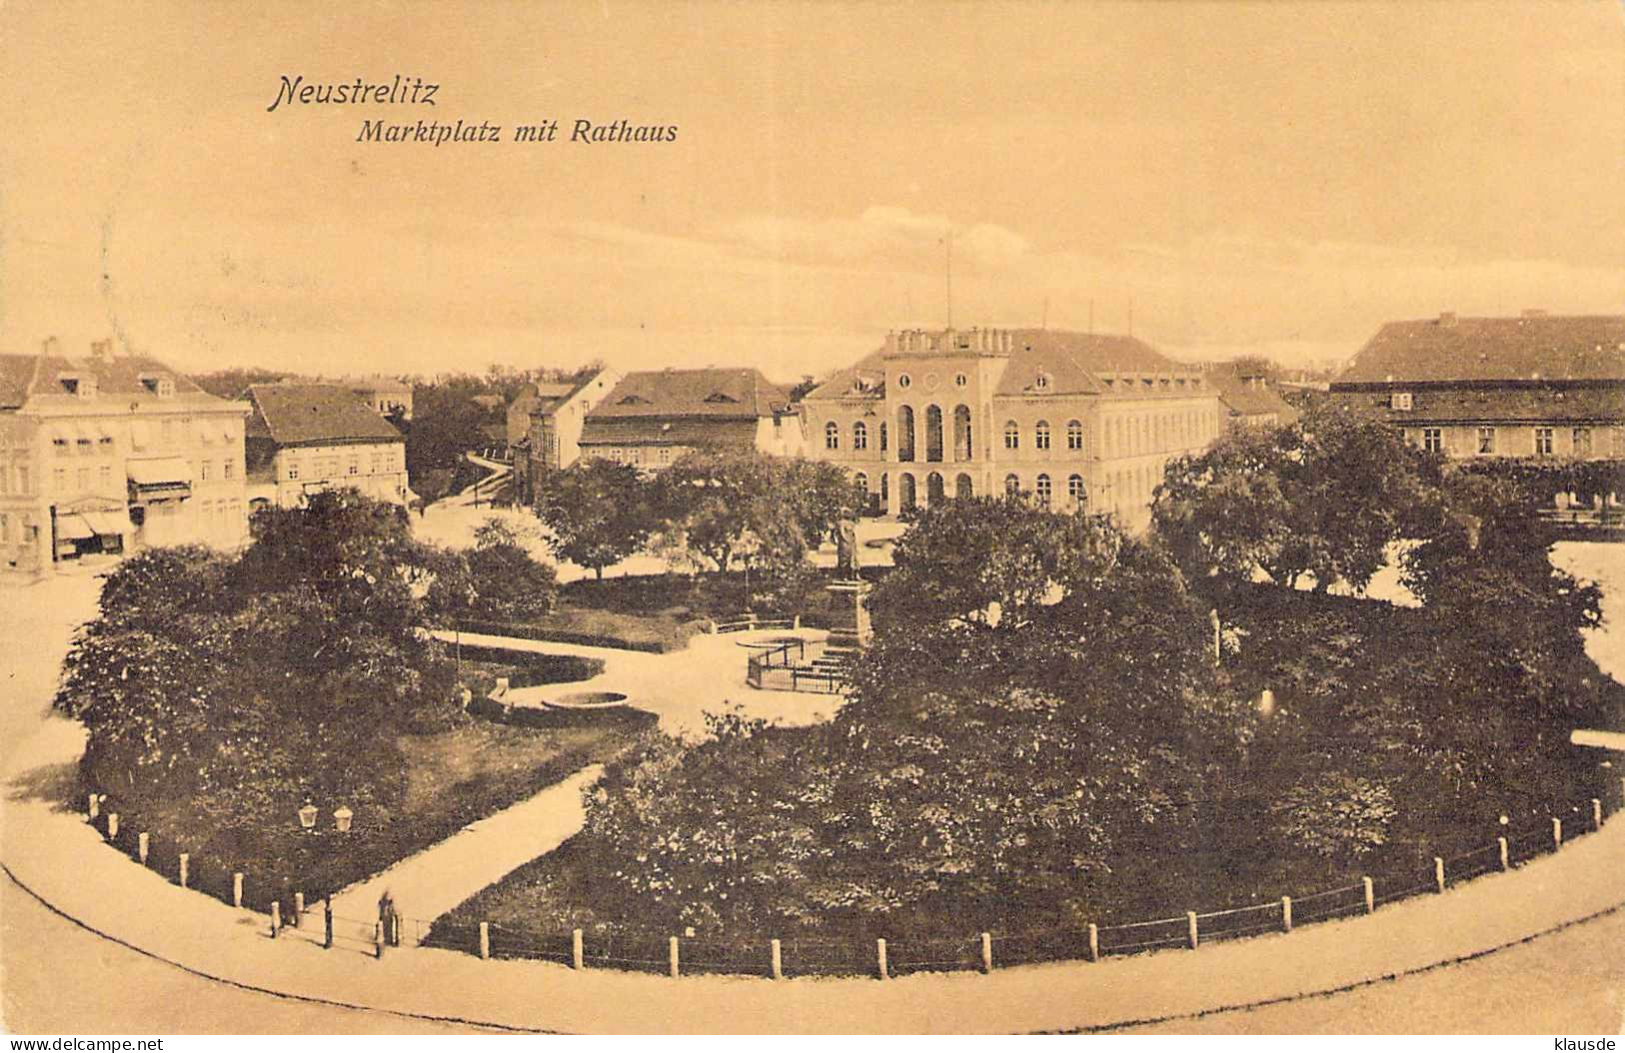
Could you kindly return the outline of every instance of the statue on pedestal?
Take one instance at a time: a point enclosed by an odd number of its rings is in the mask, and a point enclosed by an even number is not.
[[[858,563],[855,522],[848,519],[842,519],[837,526],[837,571],[843,578],[854,579],[858,577]]]

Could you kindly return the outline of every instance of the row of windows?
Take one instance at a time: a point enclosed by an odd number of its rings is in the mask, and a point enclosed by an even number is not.
[[[1571,429],[1570,438],[1572,455],[1583,457],[1594,455],[1595,445],[1592,427],[1578,426]],[[1556,427],[1538,426],[1532,429],[1533,451],[1536,456],[1553,456],[1555,452]],[[1474,449],[1477,455],[1495,455],[1498,451],[1499,429],[1494,426],[1477,426]],[[1424,450],[1431,453],[1445,453],[1444,430],[1440,427],[1421,428],[1421,445]],[[1625,429],[1613,429],[1613,451],[1615,455],[1625,454]]]
[[[1080,451],[1084,448],[1083,428],[1080,421],[1072,420],[1066,424],[1066,445],[1068,450]],[[1048,421],[1040,420],[1035,425],[1033,431],[1033,443],[1036,450],[1049,450],[1051,446],[1051,430]],[[1021,445],[1021,434],[1019,424],[1012,420],[1005,423],[1003,434],[1004,447],[1009,450],[1019,450]]]
[[[1049,474],[1041,473],[1035,479],[1034,496],[1043,507],[1051,507],[1054,496],[1054,482]],[[905,510],[914,507],[917,499],[915,478],[912,474],[902,473],[899,478],[900,503]],[[1081,505],[1087,496],[1083,476],[1075,473],[1068,476],[1065,483],[1067,499],[1075,505]],[[932,472],[926,478],[927,501],[937,501],[946,497],[946,482],[940,473]],[[974,485],[969,475],[962,473],[956,477],[953,497],[962,498],[974,497]],[[1013,496],[1021,492],[1020,477],[1013,473],[1005,476],[1004,487],[1007,494]],[[854,482],[865,492],[869,492],[869,480],[866,473],[860,472],[854,474]],[[880,478],[880,499],[883,504],[889,496],[888,478],[883,474]]]
[[[298,480],[303,477],[314,480],[329,480],[342,476],[353,477],[362,475],[362,463],[360,455],[351,455],[347,459],[337,456],[313,457],[303,461],[284,455],[284,477],[288,480]],[[393,454],[389,452],[380,451],[369,454],[367,462],[368,474],[381,474],[400,470],[404,454]]]
[[[32,491],[32,481],[30,467],[24,463],[13,466],[7,465],[0,465],[0,496],[15,493],[19,495],[29,495]]]

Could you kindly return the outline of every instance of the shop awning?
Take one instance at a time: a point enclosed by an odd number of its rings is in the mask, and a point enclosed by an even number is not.
[[[126,512],[86,512],[78,514],[96,535],[103,536],[123,534],[134,530]]]
[[[96,533],[82,515],[74,513],[57,516],[56,522],[56,532],[58,540],[85,540],[94,537]]]
[[[126,461],[127,477],[132,487],[141,495],[158,497],[167,496],[185,496],[189,494],[192,481],[191,465],[183,459],[170,457]]]

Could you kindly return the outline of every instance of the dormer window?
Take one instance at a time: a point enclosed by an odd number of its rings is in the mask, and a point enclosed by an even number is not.
[[[1046,390],[1050,387],[1051,379],[1048,374],[1040,373],[1034,379],[1033,385],[1036,390]]]
[[[62,374],[58,379],[63,393],[82,398],[93,398],[96,393],[96,386],[94,377],[83,377],[72,374]]]
[[[143,387],[150,393],[162,398],[174,397],[175,391],[173,379],[166,375],[142,374],[139,379]]]
[[[737,399],[723,392],[715,392],[705,397],[704,402],[712,404],[734,404],[738,402]]]
[[[1409,411],[1413,409],[1413,395],[1409,392],[1393,392],[1390,397],[1390,407],[1393,410],[1404,411]]]
[[[630,405],[649,404],[647,400],[636,394],[628,394],[618,401],[618,405]]]

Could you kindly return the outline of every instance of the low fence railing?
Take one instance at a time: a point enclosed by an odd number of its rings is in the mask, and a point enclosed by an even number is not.
[[[747,681],[752,687],[760,688],[764,687],[764,677],[770,670],[791,668],[798,663],[804,662],[807,644],[806,640],[793,640],[769,647],[749,657],[747,661]],[[790,656],[793,652],[796,656],[793,662]]]
[[[434,923],[424,944],[485,956],[558,961],[578,969],[601,967],[682,974],[718,972],[772,976],[872,975],[882,979],[917,971],[990,971],[996,967],[1073,960],[1089,961],[1174,948],[1196,950],[1205,944],[1291,931],[1297,926],[1373,913],[1383,906],[1424,895],[1437,894],[1487,874],[1503,872],[1557,850],[1577,837],[1600,829],[1606,819],[1625,809],[1625,779],[1619,781],[1619,803],[1609,806],[1594,796],[1554,809],[1561,814],[1504,826],[1494,839],[1448,856],[1433,856],[1409,865],[1397,865],[1343,885],[1247,905],[1108,924],[1054,925],[1029,930],[980,932],[962,937],[838,938],[684,936],[616,925],[566,933],[526,930],[485,922],[474,924]]]
[[[579,969],[594,967],[670,973],[718,973],[784,976],[870,975],[883,978],[919,971],[990,970],[1000,966],[1121,956],[1291,931],[1295,926],[1371,913],[1386,905],[1448,889],[1488,874],[1503,872],[1555,851],[1625,810],[1625,779],[1620,779],[1613,805],[1597,797],[1565,802],[1549,815],[1500,826],[1497,836],[1456,853],[1389,868],[1341,886],[1251,904],[1107,924],[1061,923],[1028,930],[984,931],[963,936],[837,937],[681,936],[623,925],[561,931],[413,918],[401,913],[402,904],[371,918],[335,914],[331,899],[307,902],[304,892],[281,889],[267,897],[251,875],[167,846],[157,854],[147,832],[122,827],[119,814],[101,808],[105,795],[89,794],[86,815],[111,844],[148,866],[166,872],[174,882],[249,911],[245,903],[269,903],[258,915],[273,937],[292,937],[381,958],[388,948],[408,943],[466,951],[478,956],[553,961]]]

